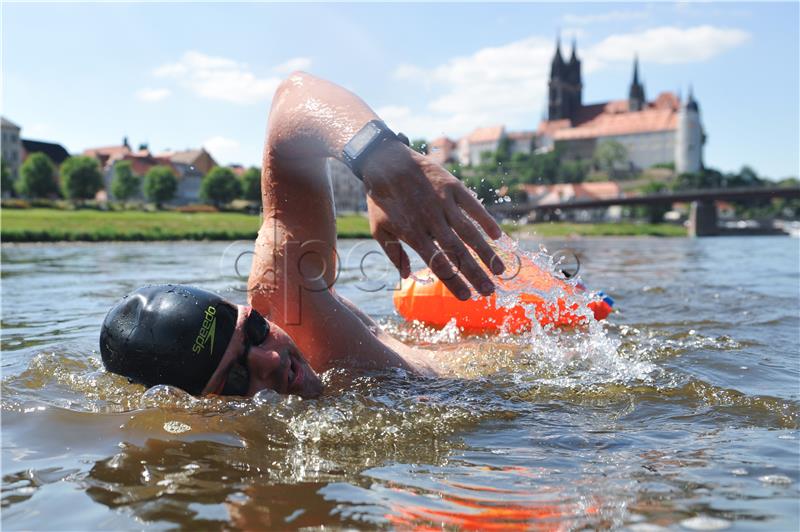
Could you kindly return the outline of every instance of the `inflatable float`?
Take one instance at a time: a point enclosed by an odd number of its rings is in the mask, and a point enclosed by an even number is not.
[[[458,300],[439,279],[435,278],[429,269],[424,269],[403,280],[399,289],[394,293],[393,300],[398,313],[408,321],[417,321],[435,328],[443,328],[455,317],[457,326],[467,333],[492,333],[504,330],[515,333],[531,330],[531,321],[524,309],[534,305],[534,315],[542,326],[552,325],[568,327],[580,325],[586,321],[586,312],[580,312],[580,303],[567,301],[569,295],[586,291],[585,286],[559,279],[532,264],[527,264],[512,279],[494,278],[499,290],[519,293],[519,302],[509,308],[497,304],[497,294],[462,301]],[[604,319],[612,312],[613,300],[600,292],[599,299],[587,303],[597,321]],[[550,297],[558,294],[562,297]]]

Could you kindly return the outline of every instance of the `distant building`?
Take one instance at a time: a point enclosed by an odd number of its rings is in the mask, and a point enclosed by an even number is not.
[[[509,141],[509,151],[512,156],[517,153],[528,154],[533,153],[535,146],[535,131],[518,131],[516,132],[510,132],[506,135]]]
[[[336,214],[348,212],[363,212],[367,211],[366,196],[364,185],[349,169],[346,165],[337,159],[328,158],[327,170],[331,183]]]
[[[101,169],[105,169],[110,159],[117,159],[125,155],[128,155],[133,153],[128,142],[128,138],[124,136],[122,145],[117,145],[93,148],[88,148],[83,151],[83,155],[93,157],[97,159]]]
[[[581,63],[577,56],[574,40],[569,61],[563,59],[557,42],[548,85],[548,119],[541,122],[537,130],[537,150],[547,151],[558,147],[565,158],[589,160],[600,142],[608,140],[617,141],[626,148],[629,166],[636,171],[661,163],[674,163],[676,172],[698,172],[702,167],[702,148],[705,138],[700,117],[699,107],[690,88],[687,100],[682,102],[673,92],[662,92],[654,101],[647,101],[643,82],[640,80],[638,59],[634,59],[633,74],[627,99],[584,105],[582,99]]]
[[[603,182],[566,183],[546,185],[538,185],[528,184],[519,186],[525,193],[528,203],[533,206],[542,206],[573,202],[622,198],[623,194],[619,183],[611,181]],[[621,219],[622,209],[618,206],[612,206],[607,208],[580,210],[581,209],[567,210],[561,215],[561,219],[567,219],[586,222],[593,221],[613,221]]]
[[[112,199],[111,186],[116,165],[123,161],[129,162],[134,174],[142,177],[152,168],[159,165],[169,167],[177,178],[178,186],[175,197],[170,203],[179,205],[198,202],[202,179],[209,170],[218,164],[204,148],[173,151],[153,155],[144,144],[139,150],[133,151],[126,136],[121,145],[85,149],[83,154],[97,158],[103,172],[106,194],[107,198]]]
[[[443,165],[456,162],[457,150],[457,146],[456,142],[445,136],[443,136],[433,140],[429,144],[428,157],[438,164]]]
[[[480,164],[484,155],[496,151],[499,145],[500,141],[505,135],[505,127],[502,125],[483,127],[476,128],[473,132],[459,140],[457,144],[458,154],[458,160],[461,165],[472,166]]]
[[[43,153],[49,157],[50,159],[58,168],[70,155],[64,147],[61,144],[27,139],[22,139],[23,155],[23,160],[34,153]]]
[[[2,148],[2,159],[9,170],[12,180],[16,180],[19,174],[19,169],[23,161],[23,150],[20,136],[21,128],[4,117],[0,117]]]
[[[190,149],[179,151],[171,151],[158,154],[158,157],[165,158],[171,161],[178,168],[182,175],[191,171],[196,171],[203,175],[207,174],[211,169],[218,165],[211,155],[203,148],[198,149]]]
[[[479,127],[456,142],[445,136],[430,141],[428,157],[437,163],[442,165],[456,162],[464,166],[468,166],[480,164],[485,154],[495,152],[503,140],[508,140],[509,154],[521,153],[528,154],[532,153],[534,147],[536,131],[525,131],[507,132],[502,125],[487,127]]]

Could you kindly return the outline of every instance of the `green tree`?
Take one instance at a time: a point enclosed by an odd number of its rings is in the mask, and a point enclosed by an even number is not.
[[[613,178],[616,174],[617,167],[628,160],[628,154],[626,148],[620,142],[612,140],[606,140],[598,143],[593,155],[594,164],[601,170],[607,172],[609,178]]]
[[[261,173],[259,169],[255,167],[249,167],[244,173],[241,178],[241,183],[242,197],[245,199],[256,202],[261,200]]]
[[[159,209],[162,203],[169,201],[173,198],[177,189],[177,180],[171,168],[163,165],[158,165],[151,168],[144,177],[144,193],[147,199],[155,203]]]
[[[60,169],[62,189],[65,197],[69,199],[77,200],[81,200],[94,198],[95,194],[103,187],[103,180],[97,160],[95,158],[86,156],[75,156],[69,158],[63,162]]]
[[[505,163],[511,159],[511,143],[510,139],[506,136],[502,136],[498,142],[498,146],[495,151],[494,156],[495,162],[500,163]]]
[[[560,163],[560,155],[557,149],[548,152],[534,155],[531,162],[532,164],[531,183],[547,183],[551,184],[557,182]]]
[[[241,189],[240,184],[232,170],[225,167],[213,167],[202,180],[200,191],[200,197],[204,200],[212,203],[217,206],[228,203],[237,197],[241,194]]]
[[[10,171],[4,159],[0,159],[0,193],[11,192],[13,191],[13,182]]]
[[[558,181],[564,183],[580,183],[585,180],[589,170],[589,166],[586,162],[578,160],[562,160],[559,165],[558,172]]]
[[[18,192],[23,196],[33,198],[42,198],[60,194],[55,176],[55,168],[52,162],[48,156],[40,152],[36,152],[27,157],[20,169],[20,177],[17,184]]]
[[[647,219],[649,223],[659,223],[663,221],[665,214],[671,209],[671,202],[667,202],[637,207],[635,210],[637,217]],[[668,192],[668,188],[665,183],[656,181],[651,181],[639,188],[642,195],[653,195],[664,194]]]
[[[114,197],[119,200],[124,201],[137,195],[140,190],[141,184],[141,178],[133,173],[130,161],[119,161],[114,166],[114,174],[111,186],[111,191]]]
[[[419,138],[412,141],[410,145],[411,148],[419,153],[427,155],[429,152],[429,147],[427,141],[423,138]]]

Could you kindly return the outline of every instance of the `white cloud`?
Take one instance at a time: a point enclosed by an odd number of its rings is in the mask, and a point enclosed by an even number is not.
[[[451,136],[460,136],[479,126],[504,124],[510,129],[534,129],[546,104],[546,90],[553,51],[553,40],[531,37],[500,46],[484,48],[472,54],[453,58],[438,66],[427,68],[410,64],[400,64],[393,73],[393,78],[429,88],[434,87],[436,96],[421,111],[401,106],[388,106],[377,110],[392,128],[402,130],[410,136],[436,137],[446,132]],[[742,30],[705,25],[687,28],[665,26],[634,33],[612,35],[592,46],[579,51],[585,72],[609,67],[617,63],[630,64],[635,52],[646,63],[670,64],[706,61],[747,41],[750,35]]]
[[[295,57],[297,58],[292,58],[274,67],[273,70],[278,73],[287,74],[297,70],[309,70],[313,61],[307,57]]]
[[[163,100],[170,96],[171,92],[168,88],[143,88],[138,90],[135,95],[138,100],[145,102],[158,102]]]
[[[259,78],[247,65],[228,58],[209,56],[196,51],[187,51],[178,62],[162,65],[154,70],[153,74],[158,77],[171,78],[201,97],[241,104],[251,104],[269,100],[281,81],[278,77]]]
[[[214,158],[219,164],[228,164],[232,162],[236,162],[241,161],[241,145],[237,140],[220,136],[214,136],[203,142],[202,145]]]
[[[650,14],[644,10],[618,10],[605,13],[581,15],[571,14],[567,14],[562,17],[563,21],[568,24],[579,25],[589,25],[610,22],[621,22],[647,18]]]
[[[612,35],[587,50],[585,64],[588,71],[596,70],[615,62],[630,62],[632,56],[635,52],[643,62],[661,64],[673,64],[705,61],[744,43],[750,38],[750,34],[740,29],[728,28],[720,28],[708,25],[686,28],[668,26],[658,27],[635,33]]]
[[[398,66],[393,73],[396,79],[436,85],[444,89],[441,95],[429,102],[427,110],[420,114],[398,107],[383,108],[392,112],[392,119],[385,117],[395,129],[403,129],[411,136],[439,136],[444,130],[451,134],[462,134],[479,125],[502,123],[514,128],[535,128],[546,85],[553,45],[549,39],[532,37],[504,45],[482,49],[470,55],[453,58],[441,65],[429,69],[407,64]]]

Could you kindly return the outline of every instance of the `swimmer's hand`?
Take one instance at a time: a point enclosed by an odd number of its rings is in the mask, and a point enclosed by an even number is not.
[[[398,141],[387,141],[375,150],[365,162],[362,171],[368,194],[367,201],[371,232],[404,279],[411,274],[409,259],[399,242],[404,241],[417,252],[434,273],[456,297],[464,301],[470,297],[470,290],[461,275],[482,295],[490,295],[495,286],[464,245],[471,247],[495,275],[504,272],[504,266],[470,218],[479,224],[490,238],[497,239],[502,235],[501,229],[474,195],[464,184],[442,167]]]

